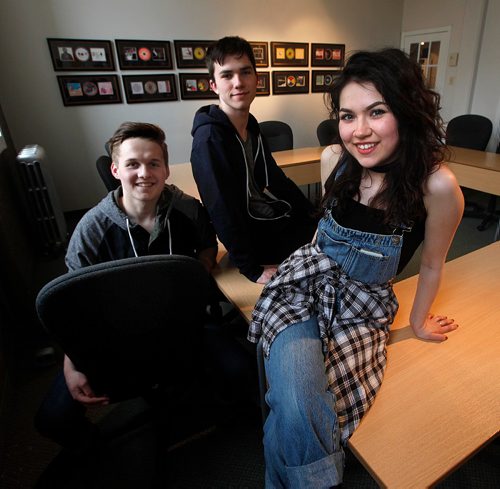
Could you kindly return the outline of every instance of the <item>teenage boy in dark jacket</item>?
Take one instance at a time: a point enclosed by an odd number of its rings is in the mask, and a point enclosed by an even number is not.
[[[255,97],[257,80],[255,61],[252,49],[248,42],[238,37],[224,37],[208,49],[206,60],[209,72],[211,89],[219,95],[219,104],[202,107],[196,112],[192,131],[193,139],[191,162],[194,176],[203,202],[209,214],[218,236],[228,251],[232,261],[246,277],[255,282],[266,283],[276,271],[276,266],[292,252],[312,239],[317,225],[312,205],[293,182],[286,177],[273,158],[266,141],[261,135],[257,121],[250,113],[250,106]]]

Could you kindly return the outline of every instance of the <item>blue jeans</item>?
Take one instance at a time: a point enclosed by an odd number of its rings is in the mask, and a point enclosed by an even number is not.
[[[328,382],[325,370],[324,357],[316,319],[314,317],[304,322],[295,324],[287,328],[278,335],[272,344],[269,357],[265,361],[266,375],[270,386],[265,398],[271,410],[264,427],[264,443],[266,467],[266,488],[302,488],[312,489],[327,488],[342,483],[344,456],[340,443],[340,436],[335,407],[335,397],[328,389]]]

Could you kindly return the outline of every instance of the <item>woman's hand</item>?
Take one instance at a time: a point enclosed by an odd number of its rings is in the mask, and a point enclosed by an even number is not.
[[[446,333],[456,330],[459,326],[454,321],[446,316],[429,314],[424,323],[420,326],[416,325],[412,325],[412,328],[417,337],[427,340],[440,341],[448,340],[447,339]]]

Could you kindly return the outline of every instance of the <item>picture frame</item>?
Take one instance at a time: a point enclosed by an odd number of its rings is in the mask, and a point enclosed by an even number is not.
[[[271,91],[270,86],[270,71],[257,71],[257,81],[256,96],[269,96]]]
[[[122,79],[127,103],[165,102],[170,101],[177,101],[178,99],[176,82],[174,74],[143,74],[139,75],[122,75]]]
[[[64,106],[106,104],[117,103],[122,103],[121,90],[117,75],[101,74],[103,75],[61,75],[57,76],[59,86]]]
[[[345,44],[315,43],[311,43],[311,66],[324,67],[343,67],[345,56]]]
[[[278,42],[271,42],[271,60],[272,66],[281,67],[293,67],[298,66],[305,67],[309,66],[309,43]]]
[[[257,69],[258,67],[269,67],[269,61],[268,42],[250,41],[249,43],[251,46],[253,51]]]
[[[75,39],[47,38],[49,49],[54,70],[57,71],[115,71],[115,63],[112,43],[108,40],[93,40]]]
[[[125,70],[169,70],[173,69],[173,63],[171,51],[170,41],[160,40],[120,40],[115,40],[116,48],[120,69]]]
[[[310,74],[308,70],[285,70],[281,71],[272,71],[272,77],[273,95],[288,94],[302,94],[309,93],[309,76]]]
[[[174,44],[177,68],[202,68],[206,69],[205,58],[208,47],[216,41],[202,40],[197,41],[195,40],[174,40]]]
[[[180,96],[182,100],[199,99],[217,99],[218,95],[211,90],[210,86],[208,73],[179,73]]]
[[[328,92],[332,85],[335,77],[340,76],[341,70],[312,70],[311,88],[311,92],[315,93],[320,92]]]

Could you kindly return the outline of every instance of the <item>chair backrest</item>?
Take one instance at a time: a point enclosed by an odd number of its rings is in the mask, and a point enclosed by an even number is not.
[[[110,157],[106,155],[101,155],[96,161],[96,167],[99,174],[102,180],[108,191],[111,191],[115,189],[120,185],[120,181],[114,177],[111,171],[111,165],[112,161]]]
[[[325,146],[333,144],[337,144],[339,141],[338,125],[338,121],[333,119],[328,119],[322,121],[317,128],[317,136],[320,146]]]
[[[169,376],[178,377],[180,366],[188,360],[192,365],[195,348],[199,348],[209,289],[209,276],[199,261],[188,257],[176,255],[159,255],[124,259],[90,266],[67,274],[53,280],[43,287],[36,298],[36,309],[42,324],[73,362],[78,370],[86,374],[90,384],[96,392],[106,393],[116,400],[133,397],[155,384],[168,384]]]
[[[490,139],[492,131],[492,122],[484,116],[471,114],[465,114],[451,119],[448,124],[446,130],[446,141],[448,145],[484,151]]]
[[[293,149],[293,133],[291,128],[287,123],[280,121],[267,121],[259,123],[260,130],[264,137],[265,137],[272,152]]]

